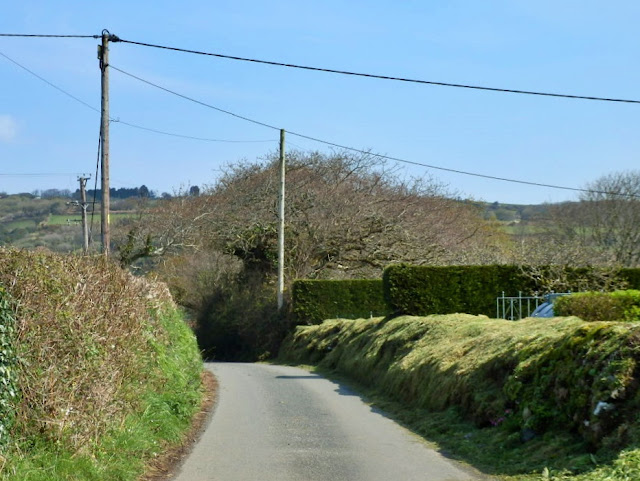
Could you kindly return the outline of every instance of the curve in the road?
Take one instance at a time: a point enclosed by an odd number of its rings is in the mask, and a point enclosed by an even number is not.
[[[183,465],[175,481],[411,481],[468,481],[490,479],[485,476],[446,458],[431,448],[423,440],[367,406],[356,393],[313,373],[294,367],[257,364],[209,363],[206,368],[213,371],[219,382],[219,401],[209,426]]]

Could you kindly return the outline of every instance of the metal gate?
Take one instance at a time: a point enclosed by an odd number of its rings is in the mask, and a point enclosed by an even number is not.
[[[512,320],[519,320],[526,317],[530,317],[533,312],[538,306],[546,301],[545,297],[539,296],[523,296],[521,291],[517,297],[513,297],[505,296],[504,290],[502,296],[497,298],[497,318]]]

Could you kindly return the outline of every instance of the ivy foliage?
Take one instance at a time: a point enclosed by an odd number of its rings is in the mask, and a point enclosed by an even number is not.
[[[18,392],[17,380],[15,367],[17,362],[15,349],[14,345],[16,333],[15,319],[11,307],[9,296],[5,289],[0,286],[0,446],[6,445],[11,427],[15,418],[16,408],[17,402],[19,397]]]

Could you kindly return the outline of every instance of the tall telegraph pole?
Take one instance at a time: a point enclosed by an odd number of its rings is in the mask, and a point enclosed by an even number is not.
[[[109,42],[110,34],[107,30],[103,30],[102,35],[102,44],[99,48],[99,54],[101,74],[101,127],[100,131],[101,143],[101,188],[102,192],[101,213],[101,222],[102,250],[105,255],[109,254],[110,243],[109,214],[110,210],[109,151],[109,71],[108,67],[109,61]]]
[[[279,210],[279,230],[278,253],[278,277],[277,300],[278,310],[282,309],[284,302],[284,298],[283,294],[284,288],[284,240],[285,218],[284,220],[285,210],[285,130],[281,128],[280,133],[280,187]]]

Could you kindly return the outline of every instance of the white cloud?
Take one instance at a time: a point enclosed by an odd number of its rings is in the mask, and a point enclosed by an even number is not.
[[[9,142],[15,139],[17,135],[18,131],[18,126],[16,120],[12,116],[8,115],[4,115],[0,114],[0,142]]]

